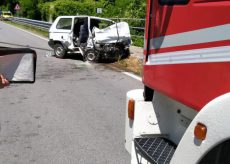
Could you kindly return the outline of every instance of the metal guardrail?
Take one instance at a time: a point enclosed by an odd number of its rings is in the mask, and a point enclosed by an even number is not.
[[[47,22],[43,21],[40,21],[31,19],[23,18],[15,17],[11,19],[11,21],[23,24],[32,26],[41,28],[47,30],[49,29],[52,24],[52,23]]]
[[[23,24],[32,26],[47,30],[49,29],[52,24],[52,23],[47,22],[43,21],[40,21],[31,19],[23,18],[15,17],[10,20],[13,22],[15,22]],[[125,18],[108,18],[113,20],[117,19],[115,20],[134,20],[145,21],[145,19],[141,19]],[[144,27],[134,27],[130,26],[131,29],[138,30],[144,30]],[[143,36],[133,35],[132,36],[136,37],[143,38]]]
[[[107,19],[118,20],[130,20],[141,21],[145,21],[147,19],[135,18],[109,18]]]

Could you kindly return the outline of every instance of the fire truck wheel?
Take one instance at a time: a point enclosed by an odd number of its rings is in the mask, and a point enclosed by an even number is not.
[[[150,88],[146,86],[144,86],[144,90],[143,95],[145,101],[152,101],[154,92],[155,91]]]
[[[59,43],[58,43],[54,45],[54,52],[57,58],[64,58],[64,57],[66,53],[66,51],[63,46]]]
[[[85,57],[87,61],[92,62],[97,62],[98,60],[98,54],[93,50],[87,50],[85,53]]]

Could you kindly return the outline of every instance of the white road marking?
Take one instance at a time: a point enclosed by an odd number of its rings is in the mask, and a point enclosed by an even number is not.
[[[129,72],[125,72],[120,69],[113,66],[108,66],[111,68],[122,73],[123,74],[124,74],[136,80],[141,81],[142,81],[142,78],[138,76],[133,74],[134,73]]]
[[[142,78],[138,76],[133,74],[134,73],[126,72],[122,72],[122,73],[135,79],[139,81],[142,81]]]

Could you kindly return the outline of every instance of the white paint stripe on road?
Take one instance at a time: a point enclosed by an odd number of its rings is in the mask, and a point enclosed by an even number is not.
[[[31,32],[27,31],[15,26],[11,25],[13,27],[17,29],[30,34],[43,40],[48,41],[48,39],[40,36]],[[9,24],[8,23],[8,25],[9,25]]]
[[[112,66],[107,66],[113,69],[122,73],[122,74],[126,74],[125,75],[130,77],[139,81],[142,81],[142,78],[138,76],[133,74],[134,73],[126,72],[122,72],[122,70],[116,67]]]
[[[139,81],[142,81],[142,78],[131,73],[127,72],[122,72],[122,73],[135,79]]]

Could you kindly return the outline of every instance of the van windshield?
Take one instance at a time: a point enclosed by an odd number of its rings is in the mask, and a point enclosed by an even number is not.
[[[93,27],[98,27],[96,28],[102,29],[108,27],[113,24],[113,21],[104,20],[96,19],[91,19],[90,31],[91,29],[92,31]]]

